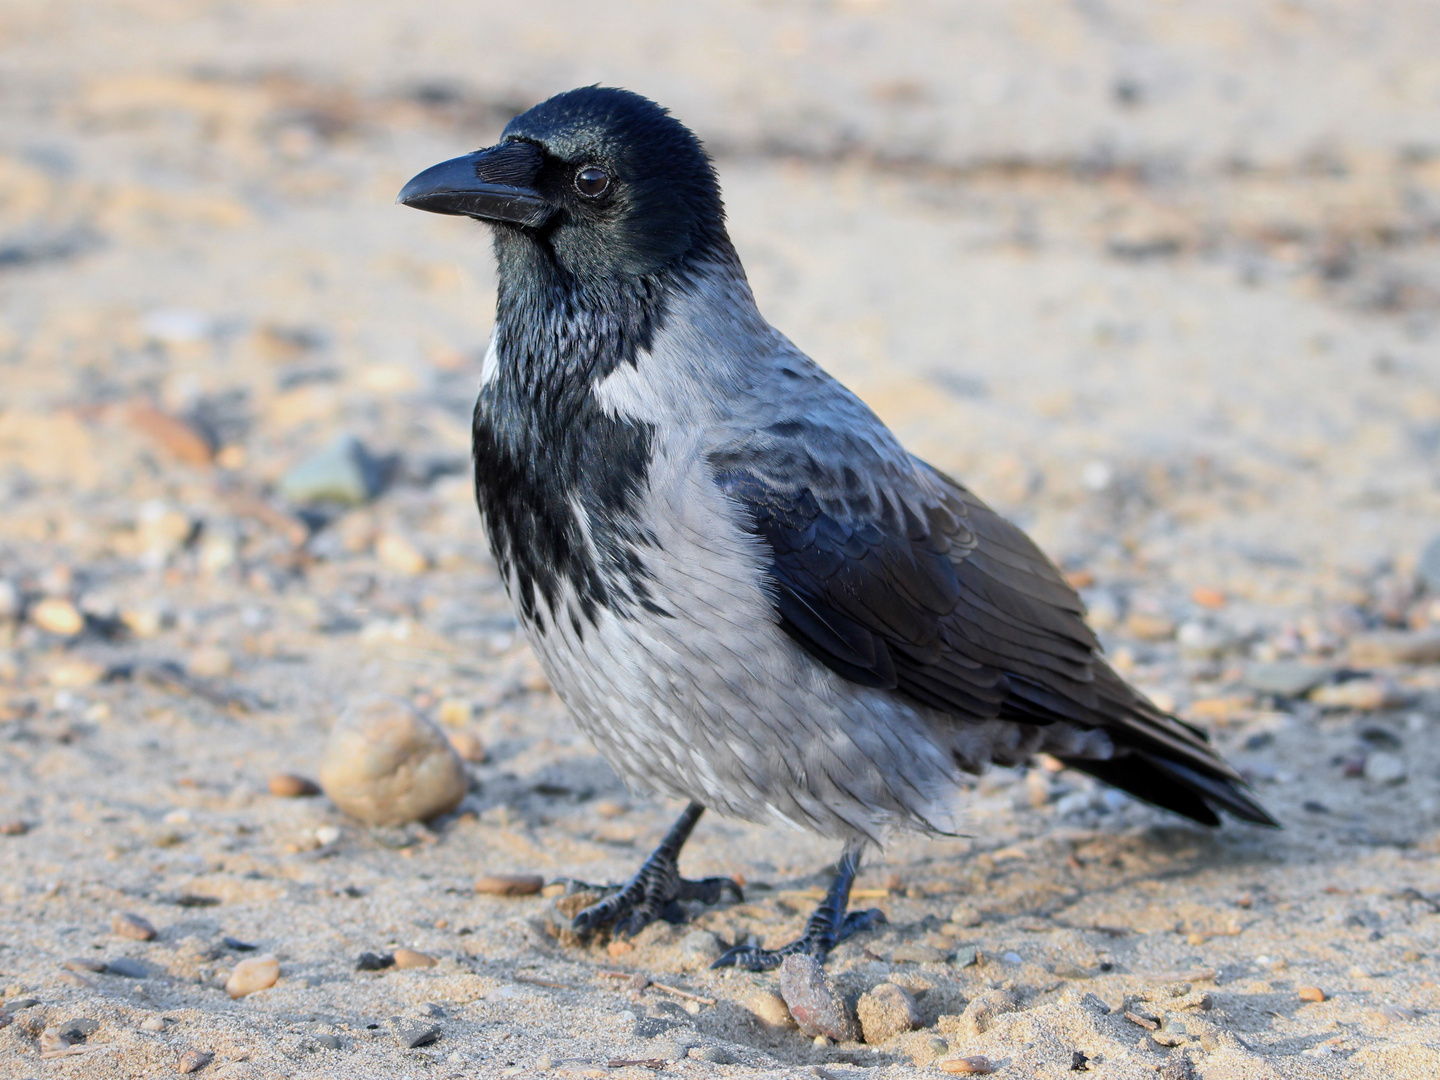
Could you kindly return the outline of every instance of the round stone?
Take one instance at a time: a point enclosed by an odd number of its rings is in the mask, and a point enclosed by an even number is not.
[[[231,998],[237,999],[274,986],[278,979],[280,971],[278,961],[272,954],[244,960],[238,963],[233,970],[225,985],[225,989]]]
[[[347,814],[374,825],[399,825],[428,819],[454,809],[465,795],[468,785],[464,764],[442,732],[401,699],[371,696],[349,706],[332,729],[319,778],[325,793]]]

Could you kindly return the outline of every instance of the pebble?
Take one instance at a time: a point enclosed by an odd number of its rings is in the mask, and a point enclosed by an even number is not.
[[[214,1056],[213,1052],[206,1050],[188,1049],[180,1056],[177,1063],[177,1071],[181,1073],[192,1073],[200,1071],[212,1061]]]
[[[395,965],[395,955],[387,953],[379,954],[367,951],[361,953],[357,959],[356,969],[362,971],[374,971],[387,969]]]
[[[682,969],[688,971],[699,971],[708,970],[710,966],[723,952],[722,942],[713,932],[702,929],[695,929],[686,934],[679,942]]]
[[[1193,1064],[1185,1053],[1173,1053],[1165,1061],[1159,1071],[1160,1080],[1195,1080],[1195,1074]]]
[[[402,699],[376,696],[363,699],[348,707],[332,729],[319,775],[322,788],[341,810],[369,824],[398,825],[431,818],[456,808],[469,788],[464,764],[442,732]]]
[[[461,728],[471,723],[474,715],[473,705],[468,700],[453,697],[441,700],[437,708],[437,716],[442,724],[449,727]]]
[[[527,896],[539,893],[544,886],[544,879],[539,875],[517,874],[512,875],[497,874],[483,876],[476,880],[474,887],[475,893],[500,896]]]
[[[1405,664],[1429,664],[1440,663],[1440,630],[1432,630],[1421,632],[1381,631],[1360,635],[1352,639],[1349,646],[1349,660],[1357,666],[1379,666]]]
[[[135,403],[127,410],[126,418],[130,426],[148,438],[173,458],[183,463],[195,466],[207,466],[213,461],[214,450],[209,440],[192,425],[147,403]]]
[[[0,821],[0,835],[11,836],[21,836],[26,834],[30,828],[29,823],[20,819],[9,819],[11,820]]]
[[[968,967],[977,963],[979,959],[979,949],[975,946],[963,946],[956,949],[952,959],[956,966],[962,968]]]
[[[71,657],[61,661],[50,668],[47,674],[47,680],[52,687],[72,689],[92,686],[101,681],[107,672],[105,665],[79,657]]]
[[[1209,620],[1191,620],[1182,624],[1175,635],[1181,656],[1193,659],[1215,659],[1236,647],[1239,641],[1235,634]]]
[[[321,788],[313,781],[300,775],[288,773],[275,773],[268,778],[268,789],[272,795],[284,798],[294,798],[314,796],[321,793]]]
[[[1132,611],[1125,621],[1125,629],[1133,636],[1143,641],[1161,641],[1171,639],[1176,633],[1175,623],[1167,616],[1140,611]]]
[[[109,961],[105,965],[105,973],[121,977],[139,979],[146,979],[150,973],[149,967],[141,961],[125,957],[120,957]]]
[[[103,961],[82,957],[75,957],[66,960],[62,966],[69,971],[83,972],[102,973],[106,971],[107,964]]]
[[[428,1044],[436,1040],[440,1034],[440,1026],[419,1020],[393,1016],[386,1023],[392,1035],[403,1048],[412,1048]]]
[[[41,1033],[37,1041],[39,1049],[42,1053],[54,1053],[68,1048],[71,1044],[69,1039],[62,1035],[58,1028],[46,1027]]]
[[[892,963],[935,963],[944,961],[947,957],[941,950],[921,943],[911,942],[905,942],[895,948],[892,955]]]
[[[1402,706],[1408,700],[1406,695],[1397,687],[1385,680],[1366,678],[1360,678],[1338,683],[1319,686],[1309,696],[1309,700],[1322,708],[1373,711]]]
[[[1382,785],[1397,784],[1405,780],[1408,774],[1407,760],[1400,754],[1387,751],[1373,751],[1366,756],[1363,768],[1363,775],[1366,780]]]
[[[798,1026],[784,999],[775,993],[764,990],[755,990],[744,999],[743,1006],[766,1027],[777,1029],[793,1029]]]
[[[856,1037],[855,1024],[843,999],[816,959],[807,955],[791,955],[784,959],[779,972],[780,994],[803,1035],[814,1037],[823,1036],[838,1043]]]
[[[399,533],[384,533],[375,541],[375,554],[383,566],[395,572],[409,576],[421,574],[429,567],[429,560],[409,539]]]
[[[738,1060],[734,1054],[725,1047],[717,1045],[711,1045],[690,1049],[689,1056],[694,1059],[715,1064],[734,1064]]]
[[[157,931],[153,924],[141,916],[133,913],[124,912],[115,914],[112,918],[111,928],[114,933],[120,936],[139,941],[149,941],[155,939]]]
[[[243,960],[236,964],[225,984],[225,990],[232,999],[238,999],[274,986],[278,980],[280,972],[278,960],[272,954]]]
[[[150,1016],[143,1020],[139,1025],[142,1030],[149,1032],[164,1032],[167,1027],[167,1020],[162,1016]]]
[[[78,634],[84,629],[85,623],[84,617],[70,600],[59,598],[46,598],[33,605],[29,612],[29,620],[36,626],[50,633],[63,636],[73,636]]]
[[[313,1036],[313,1040],[317,1045],[326,1049],[337,1050],[341,1048],[341,1041],[337,1036],[327,1033],[320,1033]]]
[[[369,500],[378,490],[378,465],[360,441],[349,435],[342,435],[324,449],[294,466],[281,477],[278,486],[280,492],[286,499],[296,503],[331,502],[346,505],[359,505]]]
[[[1251,664],[1246,671],[1244,679],[1246,685],[1255,692],[1285,698],[1301,698],[1327,680],[1331,670],[1323,666],[1299,661],[1274,661],[1276,662]]]
[[[987,1075],[993,1072],[994,1068],[989,1059],[982,1055],[969,1056],[938,1061],[938,1066],[943,1073],[951,1074]]]
[[[200,678],[224,678],[233,672],[234,662],[230,652],[218,646],[210,645],[197,648],[190,653],[186,665],[188,672],[193,676]]]
[[[474,732],[467,730],[456,730],[448,733],[450,744],[464,761],[477,764],[485,761],[487,754],[484,744]]]
[[[1296,990],[1297,996],[1300,1000],[1310,1002],[1322,1002],[1326,1000],[1326,996],[1324,992],[1321,988],[1314,986],[1301,986]]]
[[[922,1026],[922,1019],[914,998],[903,988],[887,981],[876,986],[861,996],[857,1004],[857,1013],[865,1043],[877,1045]]]
[[[397,948],[393,954],[393,962],[395,967],[403,969],[414,969],[435,967],[438,963],[437,958],[425,953],[407,948]]]
[[[949,921],[961,927],[969,928],[981,925],[983,918],[982,914],[973,906],[966,904],[962,904],[955,907],[950,914]]]
[[[1013,994],[999,989],[990,989],[980,993],[967,1004],[962,1014],[961,1023],[962,1031],[971,1036],[980,1035],[989,1030],[999,1016],[1016,1011],[1018,1007],[1017,1000]]]

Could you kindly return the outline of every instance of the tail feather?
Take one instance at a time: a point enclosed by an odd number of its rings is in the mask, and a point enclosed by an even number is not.
[[[1208,826],[1219,826],[1218,809],[1249,823],[1277,828],[1281,825],[1246,791],[1243,783],[1228,778],[1206,775],[1184,764],[1147,750],[1135,750],[1104,760],[1064,759],[1067,766],[1086,773],[1143,801],[1181,815]]]

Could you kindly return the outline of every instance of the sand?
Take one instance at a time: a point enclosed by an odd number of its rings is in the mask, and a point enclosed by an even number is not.
[[[198,1075],[232,1077],[939,1076],[937,1061],[984,1054],[1003,1077],[1325,1078],[1434,1076],[1440,1068],[1440,565],[1440,472],[1440,10],[1429,4],[1084,3],[581,5],[12,0],[0,10],[0,818],[0,1078]],[[706,817],[685,854],[686,873],[741,876],[747,897],[614,947],[553,937],[554,898],[475,895],[482,873],[617,882],[634,869],[680,808],[627,792],[567,719],[512,621],[469,496],[466,422],[493,313],[494,273],[483,228],[393,207],[394,192],[419,168],[492,141],[508,116],[553,92],[601,79],[665,101],[715,149],[736,242],[767,316],[867,399],[912,447],[1025,525],[1080,585],[1111,656],[1143,688],[1209,730],[1286,828],[1204,830],[1045,768],[982,777],[965,793],[967,837],[897,840],[867,859],[859,885],[890,922],[839,947],[828,970],[851,999],[888,979],[916,997],[923,1027],[878,1044],[820,1045],[772,1020],[776,976],[705,971],[716,944],[796,935],[837,852],[804,835]],[[270,795],[273,773],[317,777],[327,731],[349,699],[392,693],[486,749],[459,810],[427,825],[369,829],[320,798]],[[346,434],[372,455],[374,496],[351,508],[303,506],[277,493],[286,474]],[[237,962],[265,954],[279,961],[275,985],[234,1000],[223,989]],[[435,966],[356,970],[361,952],[433,956]],[[117,912],[153,923],[149,942],[112,931]],[[1013,995],[1015,1011],[968,1019],[995,990]],[[433,1042],[401,1046],[414,1024],[437,1029]]]

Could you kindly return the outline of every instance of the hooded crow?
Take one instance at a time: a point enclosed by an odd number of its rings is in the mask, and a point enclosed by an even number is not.
[[[603,755],[632,787],[688,801],[685,812],[635,877],[574,917],[576,931],[633,934],[655,918],[679,916],[678,900],[717,901],[740,888],[727,879],[685,880],[678,873],[679,851],[704,810],[810,830],[843,845],[834,884],[798,940],[775,950],[740,945],[716,962],[764,971],[794,952],[824,958],[837,942],[884,919],[878,911],[846,912],[862,849],[895,829],[952,835],[961,823],[958,790],[963,775],[1048,754],[1140,799],[1210,826],[1221,811],[1256,825],[1277,825],[1198,730],[1147,701],[1105,662],[1076,593],[1030,539],[955,480],[907,452],[873,412],[761,317],[727,231],[716,173],[699,140],[663,108],[629,91],[589,86],[557,95],[510,121],[497,145],[426,169],[404,186],[398,201],[429,212],[474,217],[492,226],[500,280],[494,334],[482,367],[473,431],[476,493],[490,543],[517,615],[555,688]]]

